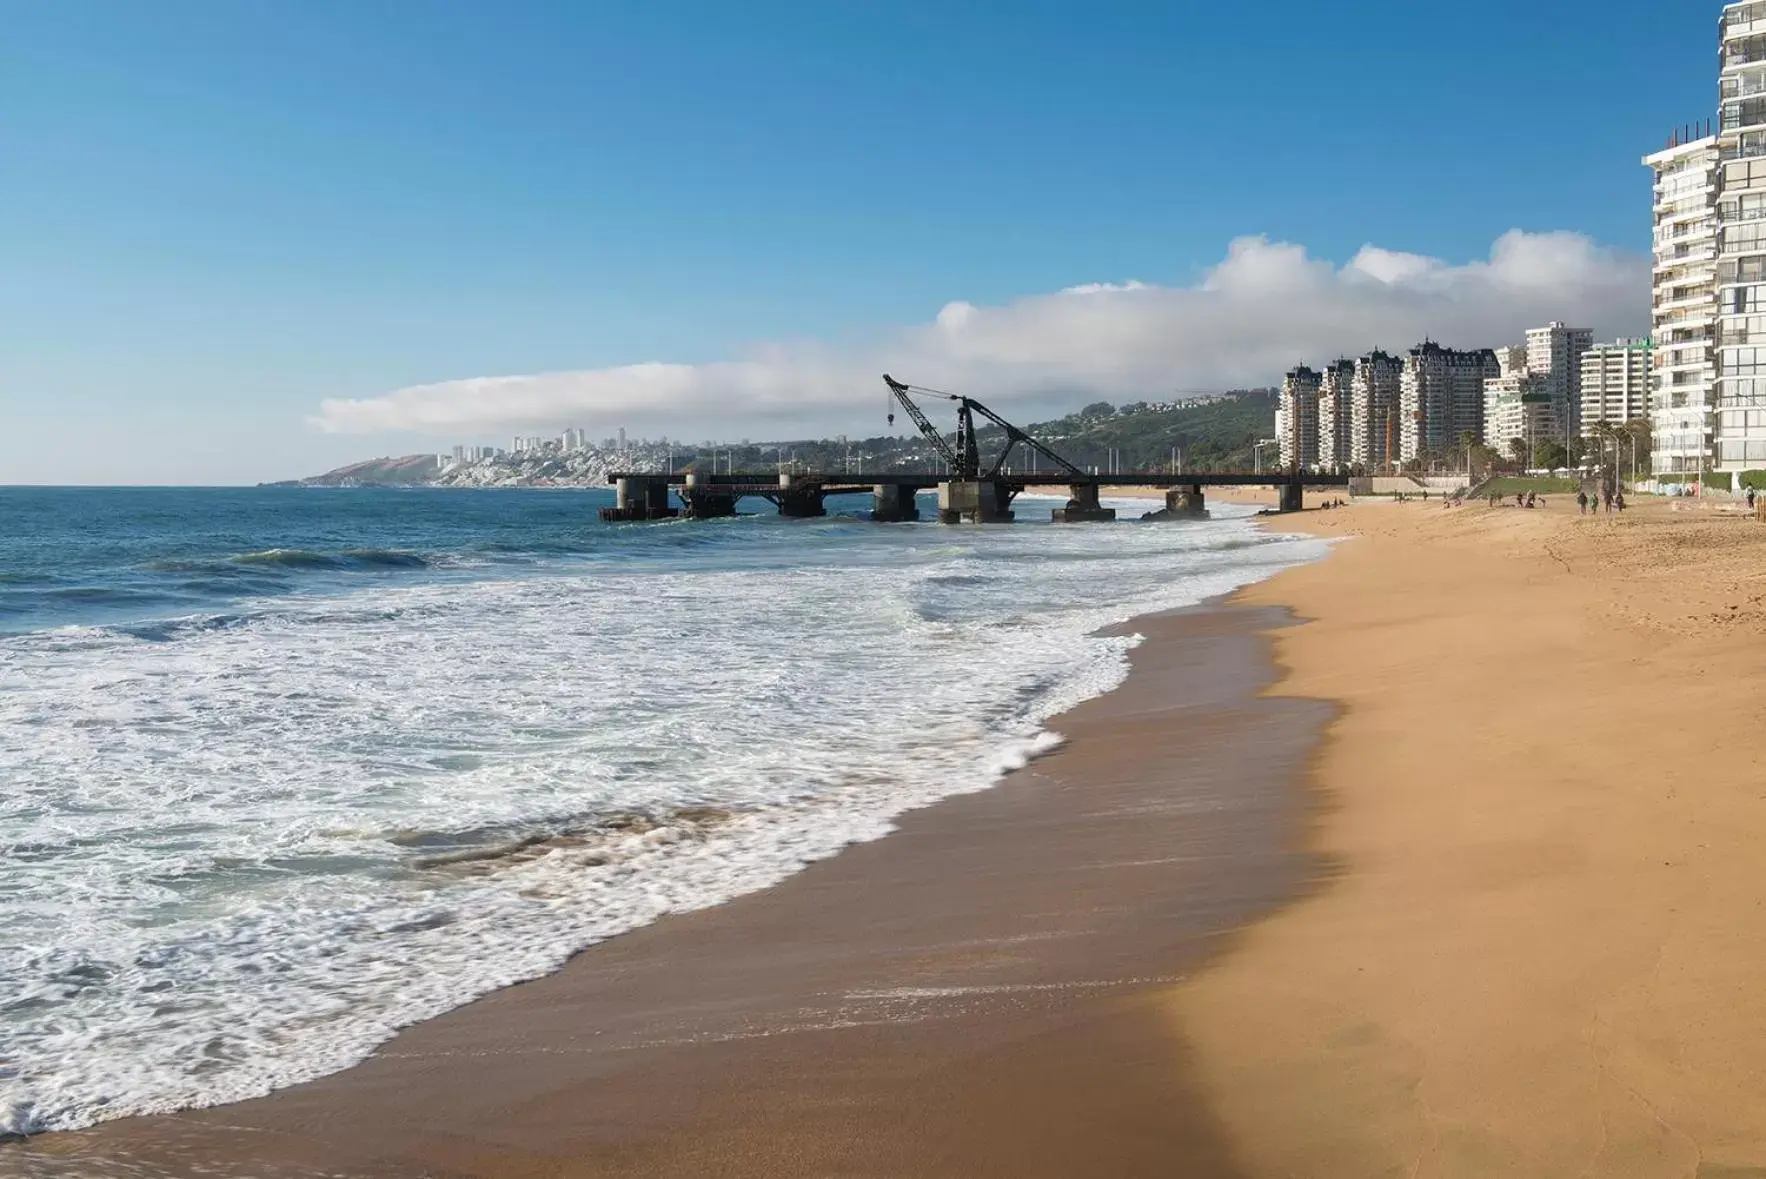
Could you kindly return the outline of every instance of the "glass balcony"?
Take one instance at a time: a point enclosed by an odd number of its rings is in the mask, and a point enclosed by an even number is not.
[[[1725,101],[1746,98],[1766,94],[1766,71],[1756,73],[1740,74],[1724,77],[1720,84],[1720,98]]]
[[[1722,68],[1725,72],[1744,66],[1766,61],[1766,36],[1751,36],[1744,40],[1727,40],[1723,46],[1722,57]]]
[[[1766,139],[1759,138],[1757,133],[1748,133],[1740,143],[1724,146],[1720,152],[1720,158],[1726,162],[1766,157]]]
[[[1755,98],[1728,102],[1723,107],[1720,120],[1720,130],[1726,132],[1736,131],[1741,129],[1766,125],[1766,99]]]
[[[1766,3],[1753,3],[1738,6],[1724,13],[1722,21],[1722,34],[1725,40],[1749,36],[1766,32]]]

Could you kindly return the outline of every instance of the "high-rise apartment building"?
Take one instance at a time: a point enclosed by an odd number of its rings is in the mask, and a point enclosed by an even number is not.
[[[1537,462],[1537,444],[1542,441],[1556,441],[1564,435],[1556,403],[1546,388],[1544,379],[1522,368],[1485,381],[1485,444],[1505,457],[1520,455],[1530,468]]]
[[[1650,407],[1653,470],[1656,475],[1698,473],[1708,468],[1714,456],[1717,313],[1717,251],[1720,163],[1716,137],[1676,136],[1664,150],[1644,158],[1654,174],[1653,203],[1652,342]]]
[[[1318,445],[1318,470],[1329,473],[1347,473],[1352,466],[1352,393],[1356,362],[1346,359],[1339,359],[1325,367],[1320,380],[1317,415]]]
[[[1592,437],[1599,425],[1620,426],[1648,416],[1651,354],[1651,341],[1646,338],[1596,345],[1582,354],[1579,422],[1581,436]]]
[[[1352,467],[1368,474],[1379,474],[1389,470],[1398,449],[1398,415],[1402,384],[1403,361],[1380,350],[1355,359],[1352,375],[1350,417],[1350,462]]]
[[[1527,331],[1528,371],[1542,382],[1543,391],[1551,397],[1559,423],[1557,440],[1567,443],[1569,437],[1579,430],[1581,355],[1593,345],[1592,329],[1571,328],[1555,321],[1544,327]]]
[[[1766,1],[1727,4],[1720,21],[1720,106],[1716,138],[1719,167],[1717,229],[1717,334],[1715,452],[1713,467],[1721,473],[1766,468]]]
[[[1462,435],[1468,433],[1476,440],[1483,440],[1485,382],[1501,375],[1496,355],[1492,349],[1458,351],[1427,341],[1409,351],[1403,363],[1399,407],[1399,458],[1405,462],[1431,455],[1444,456],[1459,450]]]
[[[1529,466],[1533,464],[1537,442],[1558,440],[1563,434],[1563,424],[1545,378],[1530,371],[1530,349],[1526,346],[1510,346],[1495,349],[1499,375],[1485,381],[1485,409],[1483,443],[1506,457],[1514,456],[1518,442]]]
[[[1279,394],[1276,423],[1281,465],[1284,469],[1313,469],[1318,461],[1318,405],[1321,376],[1317,371],[1301,364],[1286,374]]]

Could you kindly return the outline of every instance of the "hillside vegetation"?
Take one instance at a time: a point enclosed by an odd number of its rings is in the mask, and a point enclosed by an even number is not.
[[[1253,444],[1272,433],[1276,402],[1274,390],[1236,391],[1205,402],[1160,410],[1137,402],[1119,407],[1100,401],[1059,419],[1020,425],[1036,439],[1082,469],[1108,469],[1113,448],[1120,471],[1165,471],[1176,448],[1184,470],[1251,470]],[[938,457],[929,443],[917,435],[852,439],[846,444],[824,439],[768,444],[720,451],[737,470],[764,470],[789,461],[805,469],[838,472],[847,469],[849,454],[852,471],[936,470]],[[977,433],[984,457],[997,454],[1004,440],[1003,430],[990,425]],[[1012,469],[1024,470],[1030,461],[1020,448],[1012,457]],[[1038,471],[1051,468],[1046,460],[1037,461]],[[947,422],[929,411],[936,426]]]

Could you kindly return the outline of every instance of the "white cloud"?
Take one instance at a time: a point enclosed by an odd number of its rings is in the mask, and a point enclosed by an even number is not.
[[[1417,284],[1440,273],[1453,274],[1439,260],[1420,255],[1388,250],[1370,244],[1364,246],[1345,268],[1345,279],[1363,276],[1388,284]]]
[[[328,433],[362,433],[401,430],[453,436],[581,422],[596,431],[623,425],[638,433],[688,438],[883,432],[882,371],[914,383],[962,390],[1024,416],[1064,408],[1095,397],[1128,400],[1193,389],[1272,383],[1290,366],[1373,349],[1403,350],[1425,337],[1462,348],[1521,342],[1525,328],[1560,319],[1610,337],[1648,330],[1649,260],[1598,246],[1582,234],[1510,232],[1495,242],[1487,259],[1461,264],[1366,245],[1341,269],[1293,244],[1246,236],[1231,243],[1226,257],[1191,287],[1098,282],[989,307],[953,300],[925,325],[879,333],[870,345],[841,350],[815,344],[762,345],[740,359],[701,365],[646,363],[604,369],[464,379],[401,389],[376,398],[324,401],[314,422]]]
[[[1132,279],[1120,284],[1097,282],[1077,285],[1063,289],[1061,293],[1069,295],[1083,295],[1147,289],[1147,284]]]

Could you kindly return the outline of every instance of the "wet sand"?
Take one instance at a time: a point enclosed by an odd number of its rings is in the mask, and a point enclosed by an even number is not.
[[[709,910],[675,916],[582,953],[556,974],[500,992],[402,1033],[359,1067],[258,1100],[0,1146],[0,1175],[521,1176],[1235,1176],[1234,1147],[1197,1091],[1186,1029],[1170,1017],[1170,991],[1249,923],[1306,889],[1320,862],[1302,848],[1307,816],[1303,773],[1332,707],[1312,700],[1260,697],[1273,680],[1267,632],[1286,622],[1279,609],[1211,606],[1136,622],[1150,640],[1135,651],[1129,683],[1054,722],[1069,744],[991,789],[905,815],[897,833],[814,865],[776,887]]]

